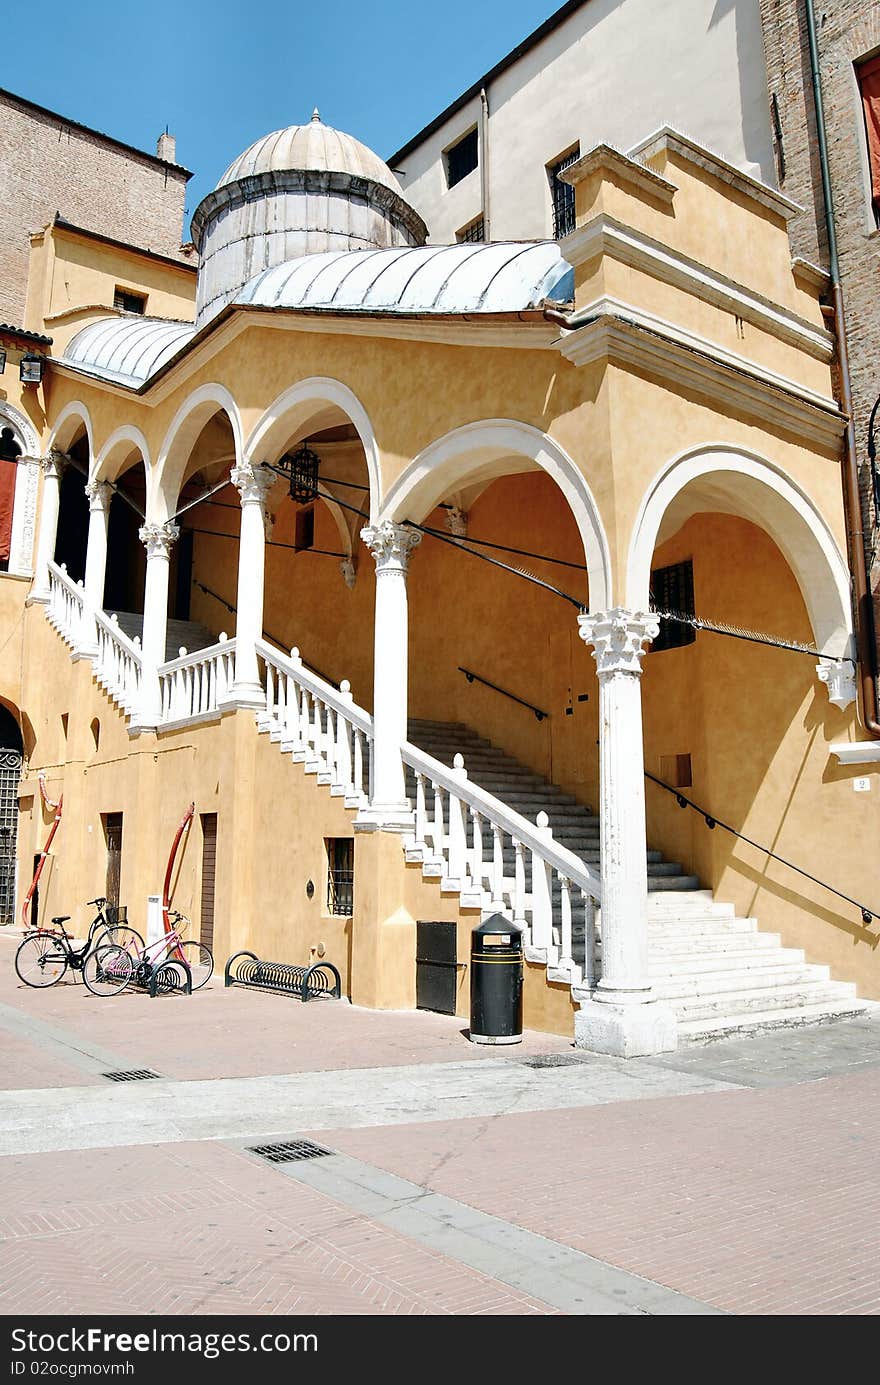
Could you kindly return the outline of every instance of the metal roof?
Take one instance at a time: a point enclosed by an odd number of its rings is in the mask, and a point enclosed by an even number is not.
[[[316,109],[309,124],[291,126],[266,135],[251,145],[228,167],[216,185],[217,189],[251,175],[284,170],[300,170],[340,172],[379,183],[402,196],[402,188],[389,168],[378,155],[352,136],[323,123]]]
[[[248,281],[235,300],[236,305],[285,310],[306,310],[398,316],[512,314],[539,307],[544,300],[569,301],[573,298],[573,271],[554,242],[518,242],[329,252],[298,257],[269,269]],[[60,360],[104,379],[138,389],[190,341],[196,330],[192,324],[145,317],[112,317],[87,325],[72,338]]]
[[[266,307],[400,314],[512,313],[536,307],[547,297],[566,302],[573,297],[573,271],[561,255],[557,242],[497,243],[326,252],[293,259],[266,270],[245,284],[235,302]]]

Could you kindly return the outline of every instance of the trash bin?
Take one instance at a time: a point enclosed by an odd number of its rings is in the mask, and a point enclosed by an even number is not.
[[[470,1038],[472,1042],[490,1044],[512,1044],[522,1042],[522,1024],[523,947],[521,929],[499,914],[494,914],[472,931]]]

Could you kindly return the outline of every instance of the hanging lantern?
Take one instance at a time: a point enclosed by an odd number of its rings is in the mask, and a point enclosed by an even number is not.
[[[288,477],[290,497],[298,504],[305,504],[314,501],[318,495],[319,456],[304,444],[293,452],[286,454],[278,463],[279,470]]]
[[[40,384],[42,380],[45,366],[45,357],[29,352],[20,357],[20,382],[26,384]]]
[[[0,374],[4,373],[6,364],[7,352],[4,347],[0,347]]]

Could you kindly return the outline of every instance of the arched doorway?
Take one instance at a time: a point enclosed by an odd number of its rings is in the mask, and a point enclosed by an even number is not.
[[[18,788],[21,775],[23,744],[21,732],[16,719],[6,707],[0,704],[0,925],[14,922],[16,887],[16,849],[18,810]]]

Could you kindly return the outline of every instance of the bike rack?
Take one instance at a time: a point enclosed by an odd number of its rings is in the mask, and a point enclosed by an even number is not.
[[[232,956],[225,966],[225,987],[236,985],[294,995],[299,995],[302,1001],[324,997],[341,998],[341,981],[339,972],[332,964],[324,962],[306,966],[263,961],[251,952],[243,951]]]
[[[192,995],[192,978],[190,966],[182,959],[176,958],[166,958],[157,964],[151,967],[148,975],[144,974],[142,967],[136,967],[134,984],[138,989],[147,991],[152,999],[159,995],[165,995],[181,992],[188,995]],[[177,984],[174,971],[175,966],[181,968],[185,974],[184,985]]]

